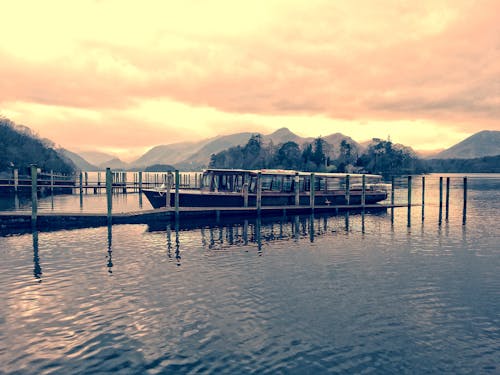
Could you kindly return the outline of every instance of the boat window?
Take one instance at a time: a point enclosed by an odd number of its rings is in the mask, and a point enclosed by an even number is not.
[[[285,176],[283,180],[283,186],[282,188],[283,192],[290,192],[292,189],[292,185],[293,177],[289,176]]]
[[[271,186],[273,181],[273,177],[271,176],[266,175],[262,175],[261,177],[262,183],[262,190],[271,190]]]

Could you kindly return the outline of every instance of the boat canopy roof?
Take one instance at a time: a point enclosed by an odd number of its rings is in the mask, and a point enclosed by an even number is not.
[[[242,174],[247,173],[251,175],[255,175],[259,173],[259,172],[263,175],[295,176],[298,173],[299,176],[309,176],[312,172],[297,171],[293,170],[277,169],[246,170],[246,169],[224,169],[210,168],[203,171],[207,173],[212,172],[216,174]],[[363,174],[347,173],[334,173],[318,172],[314,172],[315,176],[319,177],[330,178],[344,178],[349,175],[350,177],[357,178],[361,178]],[[382,175],[368,174],[364,174],[368,178],[382,178]]]

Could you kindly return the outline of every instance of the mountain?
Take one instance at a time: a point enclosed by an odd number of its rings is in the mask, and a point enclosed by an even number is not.
[[[500,131],[489,131],[485,130],[477,133],[469,137],[457,144],[437,154],[432,158],[439,159],[469,159],[490,156],[500,155]]]
[[[330,135],[322,138],[322,139],[332,146],[332,148],[328,155],[332,158],[339,158],[340,152],[341,142],[344,140],[351,145],[351,153],[354,155],[360,154],[362,152],[362,148],[360,144],[352,139],[351,137],[344,135],[340,133],[335,133]]]
[[[207,140],[196,142],[186,142],[155,146],[139,158],[131,163],[131,166],[135,169],[141,170],[148,166],[167,163],[171,164],[175,164],[183,161],[201,148],[207,141]]]
[[[107,153],[95,151],[81,151],[83,152],[78,152],[78,155],[90,163],[97,166],[116,158],[116,156]]]
[[[13,168],[18,169],[20,174],[27,174],[31,164],[35,164],[44,171],[52,171],[62,173],[71,173],[75,167],[71,161],[58,153],[55,149],[53,143],[49,140],[38,138],[28,127],[17,125],[6,118],[0,117],[0,172],[11,173]]]
[[[62,156],[71,160],[78,170],[87,171],[94,171],[99,169],[98,167],[88,162],[83,158],[79,155],[66,149],[62,148],[57,150]]]
[[[292,141],[300,145],[306,142],[314,140],[311,138],[304,138],[299,136],[292,132],[287,128],[283,127],[268,135],[263,135],[263,143],[267,143],[271,140],[275,146],[276,145]]]
[[[194,169],[207,166],[211,155],[232,147],[246,144],[250,137],[256,133],[244,132],[230,135],[215,137],[217,138],[211,140],[206,143],[197,151],[181,162],[176,164],[177,168],[188,169]],[[169,159],[167,162],[171,163]]]
[[[118,158],[113,158],[111,159],[99,164],[99,168],[102,169],[110,168],[113,170],[126,170],[129,168],[129,164],[122,161]]]

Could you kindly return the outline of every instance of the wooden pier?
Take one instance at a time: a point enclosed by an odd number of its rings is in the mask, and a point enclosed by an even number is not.
[[[407,207],[407,204],[373,204],[371,205],[361,205],[313,206],[272,206],[252,207],[179,207],[176,211],[175,207],[129,212],[112,213],[110,216],[106,213],[93,213],[71,212],[66,213],[38,212],[35,220],[30,212],[0,212],[0,230],[5,231],[16,229],[31,229],[34,225],[38,230],[51,229],[67,229],[104,226],[111,224],[145,224],[155,221],[169,222],[180,219],[217,221],[224,217],[239,217],[244,218],[260,216],[277,216],[296,215],[316,213],[334,213],[356,212],[361,213],[365,211],[366,213],[384,211],[390,208]]]
[[[395,186],[394,176],[391,181],[390,204],[365,204],[365,175],[362,179],[362,189],[361,204],[357,205],[350,204],[350,175],[345,177],[345,193],[347,205],[315,205],[314,190],[310,191],[309,205],[299,204],[297,188],[295,192],[295,205],[285,206],[263,206],[260,199],[262,195],[261,178],[257,178],[257,197],[255,206],[248,207],[248,196],[244,207],[179,207],[179,188],[199,188],[201,184],[201,173],[181,175],[179,171],[158,174],[154,173],[145,175],[141,172],[136,172],[132,182],[127,182],[126,172],[113,172],[108,168],[101,180],[101,172],[97,173],[96,185],[92,185],[86,172],[80,172],[77,183],[66,185],[72,189],[78,189],[80,196],[80,204],[82,205],[84,189],[93,189],[94,195],[102,191],[106,193],[107,211],[102,213],[91,213],[77,212],[71,213],[38,212],[37,203],[40,186],[39,171],[36,166],[32,166],[29,184],[24,184],[31,190],[32,204],[31,212],[0,212],[0,232],[16,228],[34,228],[43,229],[91,227],[114,224],[123,224],[146,223],[157,220],[164,221],[176,220],[180,218],[214,220],[219,220],[221,216],[244,217],[266,215],[295,215],[326,212],[334,213],[345,212],[347,216],[353,211],[363,213],[378,210],[391,210],[391,223],[394,219],[394,208],[407,207],[407,225],[411,227],[411,208],[420,205],[422,212],[422,221],[424,220],[425,200],[425,176],[422,177],[422,203],[412,203],[412,176],[407,176],[407,201],[403,203],[396,203],[394,198]],[[131,189],[139,194],[139,202],[142,202],[142,187],[157,186],[161,185],[169,186],[169,194],[175,194],[174,206],[160,209],[131,212],[113,212],[112,201],[115,192],[126,193]],[[439,211],[438,224],[441,225],[443,213],[443,178],[439,177]],[[466,224],[467,200],[467,178],[463,177],[463,219],[461,223]],[[448,222],[450,178],[446,179],[446,189],[445,220]],[[42,178],[42,185],[53,189],[57,180],[51,172],[50,178]],[[12,184],[18,190],[21,185],[18,174],[14,173],[14,180]],[[311,172],[311,181],[314,181],[315,174]],[[243,195],[248,195],[248,191],[243,191]],[[194,175],[194,182],[190,179]]]

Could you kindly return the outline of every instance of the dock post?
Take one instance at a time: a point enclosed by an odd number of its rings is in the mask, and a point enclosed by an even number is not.
[[[445,208],[445,220],[448,221],[449,215],[449,206],[450,188],[450,177],[447,177],[446,180],[446,189]]]
[[[442,222],[442,214],[443,196],[443,177],[440,177],[439,180],[439,213],[438,222],[440,226]]]
[[[138,173],[138,177],[139,191],[140,195],[142,193],[142,189],[143,189],[142,185],[143,181],[142,176],[142,171],[139,171]]]
[[[248,182],[245,181],[242,188],[243,192],[243,205],[244,207],[248,207],[248,199],[249,189]]]
[[[411,212],[412,192],[412,176],[408,176],[408,197],[407,202],[408,203],[407,210],[407,226],[410,227],[411,225]]]
[[[18,192],[19,180],[19,174],[18,169],[14,169],[13,171],[14,177],[14,190],[16,194]]]
[[[346,205],[350,205],[350,175],[347,175],[345,179],[345,197]]]
[[[463,180],[463,217],[462,224],[465,225],[466,223],[467,204],[467,177],[464,177]]]
[[[85,177],[85,194],[88,194],[88,172],[86,171],[84,175]]]
[[[31,188],[32,210],[32,224],[36,225],[37,219],[37,207],[38,203],[37,196],[37,174],[38,170],[36,165],[31,165],[31,184],[32,190]]]
[[[82,195],[83,193],[83,173],[84,172],[80,171],[79,176],[79,194]]]
[[[394,222],[394,213],[395,195],[395,178],[393,175],[391,178],[391,224],[395,223]]]
[[[51,194],[53,194],[54,184],[54,173],[52,169],[50,172],[50,186]]]
[[[423,222],[424,221],[425,215],[425,176],[422,176],[422,212],[421,216]]]
[[[108,223],[111,223],[112,213],[112,190],[113,176],[110,167],[106,168],[106,187],[107,207],[107,211]]]
[[[257,186],[256,203],[256,207],[259,214],[260,214],[262,201],[261,203],[262,197],[262,176],[261,172],[258,172],[257,175]]]
[[[294,181],[294,185],[295,201],[295,205],[298,206],[300,205],[300,179],[299,174],[297,171],[295,174]]]
[[[179,171],[177,170],[175,170],[175,210],[176,220],[179,216],[179,192],[180,178]]]
[[[123,194],[127,194],[127,172],[123,172],[123,187],[122,192]]]
[[[363,208],[365,207],[366,197],[366,176],[364,173],[362,176],[362,191],[361,200],[361,204]]]
[[[315,175],[316,174],[312,173],[310,175],[310,206],[312,211],[314,211],[315,205]]]
[[[97,186],[100,187],[101,185],[101,172],[98,172],[97,177]],[[100,188],[99,191],[100,193]]]

